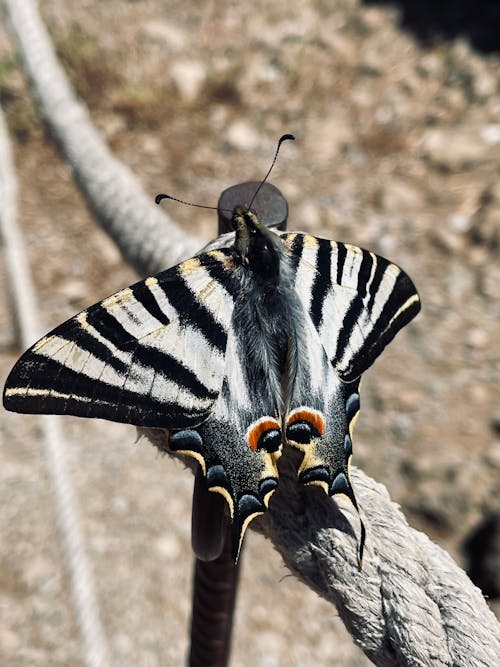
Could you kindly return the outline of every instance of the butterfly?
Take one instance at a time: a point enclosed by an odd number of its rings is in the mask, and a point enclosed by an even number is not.
[[[344,494],[358,508],[349,473],[352,450],[352,432],[359,410],[359,379],[397,333],[420,309],[419,297],[412,281],[398,266],[365,249],[300,233],[273,232],[247,207],[236,207],[232,216],[234,240],[231,246],[207,251],[118,292],[74,316],[41,339],[18,360],[7,379],[3,397],[5,408],[16,412],[67,414],[104,419],[167,431],[169,450],[195,458],[205,475],[208,488],[226,498],[232,523],[232,553],[236,561],[246,528],[253,518],[264,513],[278,484],[278,460],[285,445],[298,449],[302,456],[297,475],[300,483],[319,486],[329,495]],[[365,534],[362,526],[359,557],[361,561]]]

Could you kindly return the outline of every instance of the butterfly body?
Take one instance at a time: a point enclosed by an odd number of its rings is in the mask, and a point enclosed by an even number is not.
[[[301,451],[303,458],[298,471],[299,481],[320,486],[330,495],[344,493],[357,506],[349,475],[353,427],[359,408],[358,379],[402,326],[419,311],[419,299],[412,282],[398,267],[366,250],[302,234],[273,233],[251,211],[239,207],[233,212],[234,242],[228,247],[210,250],[105,299],[52,331],[23,355],[8,377],[4,394],[5,408],[20,412],[53,413],[98,417],[167,431],[169,450],[194,457],[201,465],[209,489],[222,495],[227,501],[232,520],[233,554],[236,559],[247,524],[265,511],[278,482],[277,461],[286,443]]]

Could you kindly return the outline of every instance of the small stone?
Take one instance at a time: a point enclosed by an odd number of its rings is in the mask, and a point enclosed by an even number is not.
[[[389,123],[394,120],[394,110],[390,105],[384,104],[376,108],[374,116],[376,121],[380,124],[385,125]]]
[[[471,220],[469,216],[459,213],[454,213],[449,216],[448,220],[450,229],[455,232],[462,233],[468,231],[471,225]]]
[[[179,28],[177,24],[157,20],[145,22],[141,28],[145,37],[166,47],[173,51],[180,51],[185,48],[188,39],[184,31]]]
[[[129,513],[129,502],[127,498],[122,496],[118,496],[113,498],[112,503],[112,509],[115,514],[123,516]]]
[[[472,86],[475,97],[480,100],[484,100],[491,97],[496,94],[498,87],[498,78],[483,68],[482,71],[475,72],[472,82]]]
[[[450,254],[457,253],[463,249],[464,245],[464,237],[453,232],[443,227],[438,227],[430,231],[429,237],[433,245],[443,251]]]
[[[498,300],[500,295],[500,265],[490,263],[489,265],[480,267],[478,284],[480,293],[484,296],[492,299],[493,300]]]
[[[474,166],[485,158],[486,147],[478,133],[464,128],[456,128],[451,130],[430,130],[425,133],[422,144],[422,151],[425,158],[436,167],[454,172]]]
[[[141,142],[141,149],[145,155],[155,156],[162,152],[162,146],[161,141],[157,138],[159,137],[149,134],[144,136]]]
[[[69,280],[64,283],[61,288],[61,294],[71,303],[76,303],[80,301],[85,298],[88,292],[88,287],[87,283],[81,280],[75,280]]]
[[[403,213],[420,207],[422,203],[421,191],[407,181],[400,179],[392,178],[382,187],[378,194],[377,198],[383,210],[392,213]]]
[[[376,239],[377,251],[384,256],[390,256],[393,252],[396,246],[396,242],[394,236],[391,234],[382,232],[378,238]]]
[[[215,130],[222,130],[226,126],[228,119],[228,111],[226,107],[222,105],[213,105],[210,110],[209,115],[210,121],[212,125]]]
[[[465,301],[474,290],[475,286],[475,276],[473,271],[460,260],[453,260],[448,263],[447,271],[445,277],[446,290],[448,295],[459,303]]]
[[[353,139],[353,131],[348,118],[339,113],[334,114],[319,126],[313,125],[308,131],[306,140],[310,151],[324,161],[332,160],[340,154],[345,147],[352,143]]]
[[[14,657],[21,645],[20,637],[17,634],[6,628],[3,628],[0,632],[0,653],[5,657],[10,656]]]
[[[384,56],[380,52],[378,48],[369,48],[364,53],[358,67],[363,74],[368,74],[372,76],[379,76],[384,72],[385,64]]]
[[[486,144],[491,145],[495,145],[500,143],[500,124],[494,123],[496,124],[489,124],[483,127],[480,133],[482,139]]]
[[[488,341],[488,336],[487,332],[482,329],[478,328],[474,328],[469,330],[466,336],[466,344],[473,348],[484,348]]]
[[[116,244],[106,235],[101,235],[99,243],[99,248],[100,258],[104,266],[108,268],[118,266],[123,264],[123,258]]]
[[[192,101],[197,98],[206,79],[206,70],[202,63],[192,60],[180,60],[173,63],[170,70],[170,74],[183,100],[188,101]]]
[[[393,420],[391,427],[392,432],[397,439],[401,441],[405,441],[409,438],[411,431],[411,426],[412,422],[406,415],[400,414]]]
[[[439,75],[442,69],[442,60],[437,54],[433,53],[428,53],[420,59],[418,66],[421,73],[427,76],[428,75],[436,76]]]
[[[23,573],[23,579],[30,590],[34,590],[42,588],[49,578],[54,575],[54,568],[52,562],[48,559],[41,556],[36,556],[27,563]]]
[[[420,392],[413,390],[404,390],[399,394],[398,399],[401,409],[406,410],[413,410],[419,406],[424,400]]]
[[[258,143],[258,136],[253,128],[246,122],[242,120],[237,120],[230,125],[227,131],[227,138],[230,144],[239,150],[245,151],[252,150]]]
[[[316,206],[310,201],[304,201],[300,206],[298,213],[299,226],[308,229],[313,229],[319,225],[320,221],[320,214],[317,206]]]
[[[132,639],[125,633],[117,633],[113,639],[113,643],[116,650],[118,654],[130,655],[133,651],[134,645]]]
[[[169,561],[175,561],[179,556],[181,552],[181,546],[178,539],[174,536],[170,535],[171,536],[164,536],[158,539],[155,544],[155,549],[158,554],[163,558]]]
[[[489,396],[489,392],[487,388],[482,384],[473,384],[468,387],[467,391],[467,395],[471,402],[475,404],[486,404],[488,400]]]
[[[359,22],[367,31],[375,33],[386,28],[387,24],[387,12],[378,7],[365,7],[358,17]]]

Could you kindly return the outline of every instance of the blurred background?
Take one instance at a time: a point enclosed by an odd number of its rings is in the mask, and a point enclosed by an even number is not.
[[[465,568],[480,570],[479,582],[498,614],[500,589],[500,424],[499,295],[500,273],[500,7],[497,2],[337,1],[252,3],[139,0],[44,0],[39,6],[66,72],[115,154],[134,171],[151,197],[163,190],[195,202],[215,205],[221,191],[232,184],[264,177],[280,134],[293,131],[297,142],[285,144],[271,179],[289,201],[289,228],[367,247],[401,265],[418,285],[423,312],[402,332],[365,376],[354,448],[354,463],[387,487],[412,524],[446,548]],[[65,417],[64,422],[104,624],[116,665],[140,667],[184,664],[187,645],[191,579],[190,522],[192,475],[179,463],[160,456],[147,442],[137,442],[134,427]],[[48,473],[35,418],[2,412],[0,424],[0,663],[14,667],[41,665],[80,667],[78,629],[72,608]],[[20,218],[47,330],[89,305],[136,280],[109,239],[99,230],[40,120],[4,22],[0,27],[0,96],[14,144],[20,188]],[[360,666],[370,664],[347,634],[334,609],[289,575],[271,545],[250,530],[243,562],[235,627],[232,666]],[[0,377],[2,383],[19,353],[3,257],[0,253]],[[168,203],[169,213],[186,229],[208,241],[217,234],[216,214]],[[472,549],[477,557],[487,551],[489,566],[470,559]]]

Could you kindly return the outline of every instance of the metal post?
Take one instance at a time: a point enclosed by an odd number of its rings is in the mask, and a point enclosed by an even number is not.
[[[188,667],[227,667],[230,653],[232,629],[240,564],[243,548],[237,565],[232,562],[229,523],[225,501],[220,495],[208,491],[203,473],[199,471],[195,479],[192,515],[192,543],[195,556],[191,628],[191,644]],[[288,210],[287,202],[276,187],[266,182],[261,188],[251,207],[265,225],[281,229],[286,229]],[[234,207],[248,205],[261,182],[247,182],[230,187],[221,194],[218,205],[219,225],[219,234],[232,231],[231,220]]]

